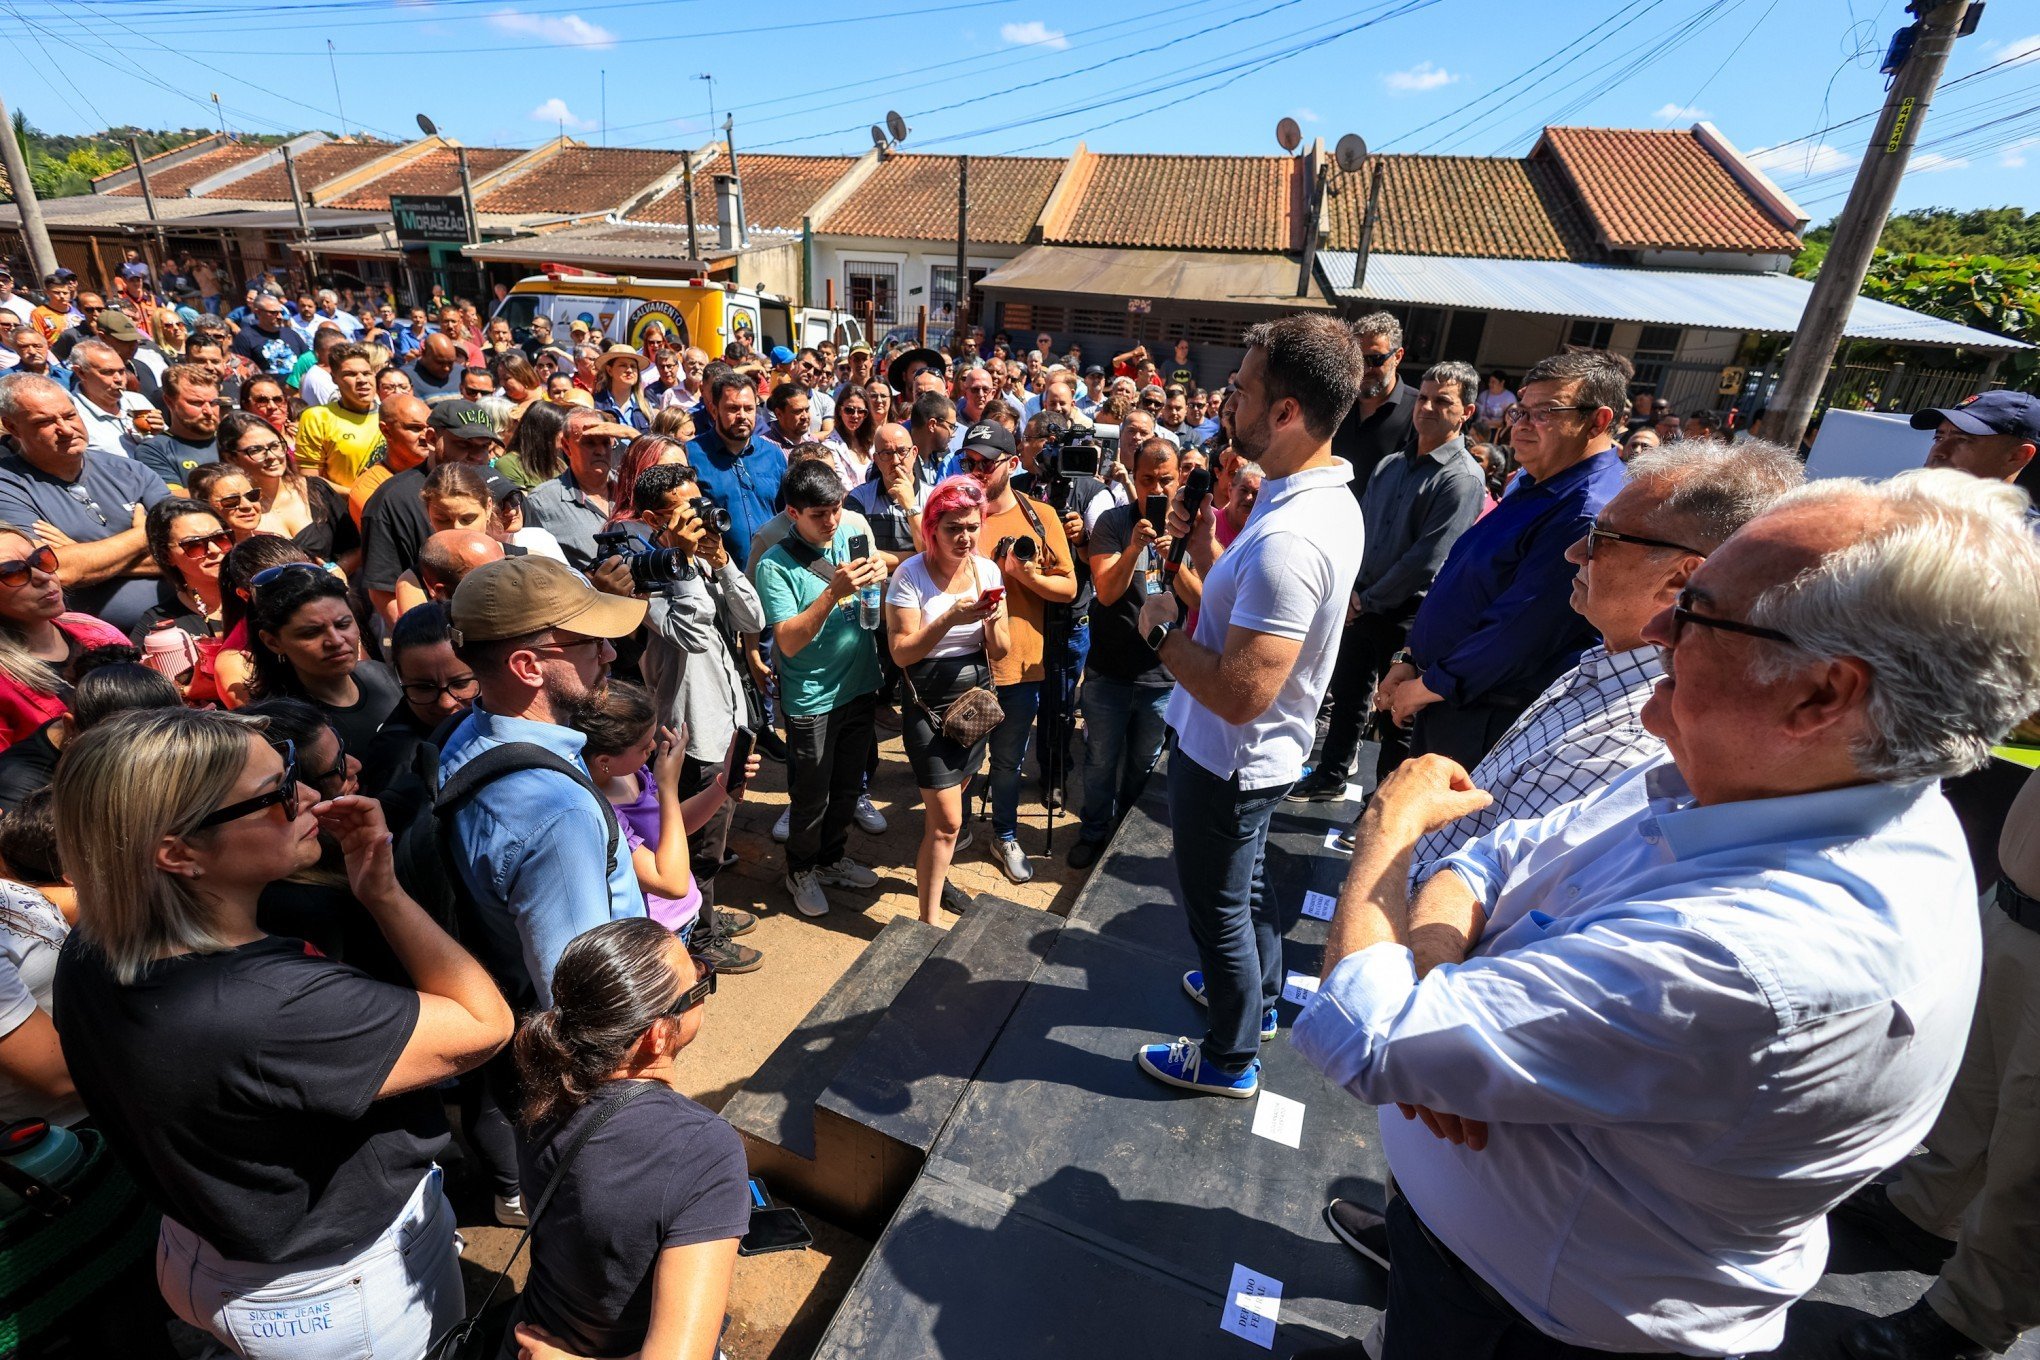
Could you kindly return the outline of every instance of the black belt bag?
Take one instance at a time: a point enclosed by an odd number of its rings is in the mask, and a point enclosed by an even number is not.
[[[2008,879],[2001,877],[1997,885],[1997,906],[2016,923],[2040,933],[2040,900],[2023,892]]]

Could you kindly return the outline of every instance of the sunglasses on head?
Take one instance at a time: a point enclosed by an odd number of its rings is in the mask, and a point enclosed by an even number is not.
[[[320,572],[324,569],[313,563],[292,561],[284,563],[257,571],[250,580],[250,586],[258,590],[272,584],[283,578],[286,574],[294,572]]]
[[[34,573],[53,574],[58,570],[58,560],[54,550],[47,546],[36,547],[26,558],[0,561],[0,584],[9,587],[18,587],[29,582]]]
[[[244,817],[272,806],[281,805],[294,814],[298,783],[296,747],[293,742],[285,738],[278,749],[284,761],[284,768],[277,787],[269,792],[220,807],[199,821],[192,829],[200,830]]]

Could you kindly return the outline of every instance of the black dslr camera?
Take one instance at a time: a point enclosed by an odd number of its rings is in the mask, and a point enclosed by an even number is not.
[[[1004,558],[1010,550],[1016,561],[1031,562],[1036,558],[1037,546],[1034,539],[1024,536],[1009,536],[998,540],[991,556],[995,562]]]
[[[690,503],[691,508],[707,530],[718,537],[726,537],[733,529],[733,520],[728,510],[720,505],[711,495],[702,494],[695,497]]]
[[[1060,516],[1074,511],[1075,478],[1099,478],[1111,457],[1092,431],[1065,428],[1051,433],[1037,459],[1038,474],[1034,488],[1039,498],[1054,508]]]
[[[653,587],[686,579],[691,573],[690,559],[678,548],[643,548],[628,530],[616,529],[600,532],[594,535],[598,548],[597,565],[616,557],[624,557],[629,564],[633,585],[641,593]]]

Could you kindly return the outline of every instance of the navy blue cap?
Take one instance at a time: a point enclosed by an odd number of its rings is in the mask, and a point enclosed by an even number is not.
[[[1970,435],[2010,435],[2028,442],[2040,442],[2040,397],[2009,390],[1995,390],[1966,397],[1951,408],[1936,408],[1915,412],[1909,422],[1915,429],[1934,429],[1943,421]]]

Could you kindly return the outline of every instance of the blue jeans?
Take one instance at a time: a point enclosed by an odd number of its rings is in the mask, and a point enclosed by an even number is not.
[[[1016,838],[1021,770],[1031,738],[1041,695],[1041,681],[997,686],[997,695],[1005,718],[991,734],[989,744],[990,784],[993,830],[1002,839]]]
[[[1165,685],[1136,685],[1094,673],[1086,679],[1081,702],[1086,734],[1080,840],[1101,844],[1110,838],[1118,817],[1126,812],[1137,799],[1162,748],[1166,734],[1164,712],[1173,687]]]
[[[1050,680],[1043,683],[1057,685],[1056,695],[1045,695],[1038,724],[1040,761],[1044,785],[1054,781],[1066,782],[1074,770],[1069,754],[1079,710],[1078,693],[1091,645],[1089,620],[1081,625],[1068,628],[1058,657],[1051,657]],[[1055,715],[1057,733],[1049,731],[1049,697],[1060,700]],[[1052,773],[1047,763],[1052,754],[1057,762]],[[1057,745],[1049,746],[1053,735]]]
[[[1280,995],[1284,973],[1281,936],[1264,883],[1265,849],[1270,819],[1290,786],[1286,784],[1247,791],[1201,767],[1178,750],[1172,758],[1169,773],[1169,796],[1174,855],[1188,923],[1204,977],[1209,1028],[1202,1044],[1204,1060],[1230,1073],[1240,1073],[1259,1055],[1261,1015]]]

